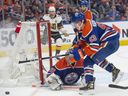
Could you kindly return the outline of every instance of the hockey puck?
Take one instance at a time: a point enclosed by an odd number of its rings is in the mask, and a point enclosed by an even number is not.
[[[5,91],[5,94],[8,95],[11,93],[9,91]]]

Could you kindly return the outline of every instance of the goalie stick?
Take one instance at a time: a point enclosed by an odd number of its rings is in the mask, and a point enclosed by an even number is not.
[[[113,84],[111,84],[107,85],[111,88],[115,88],[122,89],[128,89],[128,86],[124,86]]]
[[[42,60],[52,58],[60,57],[68,55],[69,54],[63,54],[61,55],[49,57],[45,57],[41,58]],[[31,59],[31,60],[19,61],[19,64],[24,63],[37,61],[39,59]]]

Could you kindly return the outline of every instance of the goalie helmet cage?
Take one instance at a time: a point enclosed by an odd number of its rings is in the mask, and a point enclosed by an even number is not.
[[[17,37],[14,45],[12,49],[12,52],[10,52],[9,58],[9,63],[11,66],[9,72],[11,73],[8,78],[10,78],[17,81],[27,81],[23,84],[28,83],[26,82],[31,83],[27,85],[31,85],[34,80],[30,79],[29,80],[25,80],[22,78],[26,78],[30,77],[30,75],[34,74],[35,75],[31,77],[35,77],[37,80],[38,78],[38,83],[44,84],[44,78],[43,79],[44,72],[43,68],[50,69],[52,65],[52,53],[51,38],[50,23],[47,21],[41,21],[37,22],[22,22],[20,31],[17,35]],[[20,64],[19,61],[26,61],[24,60],[29,60],[29,62],[25,62]],[[50,57],[47,59],[41,59],[44,57]],[[16,84],[17,87],[19,85],[17,84]],[[45,75],[44,77],[47,75],[45,73]],[[18,84],[20,85],[22,86],[22,84]],[[1,81],[1,76],[0,79]],[[24,76],[26,77],[23,77]]]

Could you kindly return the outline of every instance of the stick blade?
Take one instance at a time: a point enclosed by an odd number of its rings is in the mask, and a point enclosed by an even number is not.
[[[111,84],[107,85],[111,88],[115,88],[122,89],[128,89],[128,86],[124,86],[113,84]]]

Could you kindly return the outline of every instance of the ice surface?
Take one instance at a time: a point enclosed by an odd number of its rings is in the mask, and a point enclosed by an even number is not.
[[[79,91],[77,89],[73,90],[70,89],[70,90],[53,91],[51,90],[47,87],[14,87],[10,88],[6,87],[4,88],[0,87],[0,96],[8,96],[4,93],[7,91],[8,91],[11,93],[7,95],[10,96],[82,96],[79,93]],[[108,84],[111,83],[111,74],[105,71],[97,66],[95,66],[95,74],[94,74],[96,78],[96,84],[94,94],[90,95],[84,94],[83,96],[128,96],[128,90],[116,89],[110,88],[109,89]],[[128,84],[128,46],[123,46],[121,47],[120,47],[118,51],[109,57],[108,58],[109,61],[113,63],[113,64],[124,72],[125,72],[125,74],[120,83],[118,84],[127,86]],[[0,70],[3,66],[7,66],[5,65],[3,65],[7,62],[7,58],[0,58],[0,63],[1,61],[0,68]]]

